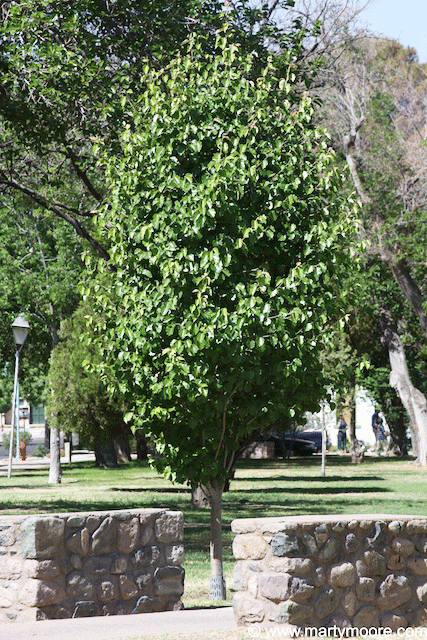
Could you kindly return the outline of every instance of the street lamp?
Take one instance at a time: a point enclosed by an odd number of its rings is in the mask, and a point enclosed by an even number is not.
[[[30,326],[21,313],[15,320],[12,325],[12,329],[16,348],[19,353],[24,344],[26,340],[29,330]]]
[[[17,433],[16,454],[17,459],[19,460],[19,385],[18,378],[20,354],[28,334],[30,326],[21,313],[15,320],[12,325],[13,334],[15,345],[15,369],[14,384],[12,404],[12,413],[10,437],[8,475],[9,479],[11,475],[13,445],[13,436],[16,422]]]

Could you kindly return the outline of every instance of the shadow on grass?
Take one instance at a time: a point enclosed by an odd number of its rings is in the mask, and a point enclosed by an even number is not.
[[[268,481],[281,481],[301,483],[322,482],[340,482],[344,483],[351,482],[349,483],[359,482],[382,481],[384,480],[383,476],[377,475],[372,475],[348,477],[344,477],[341,475],[327,475],[323,477],[319,475],[317,476],[309,475],[311,476],[303,476],[299,475],[295,478],[288,475],[278,475],[276,476],[269,476]],[[254,482],[262,483],[264,479],[256,476],[250,477],[246,476],[244,477],[238,477],[233,479],[232,486],[239,483]]]
[[[338,487],[317,486],[312,488],[306,486],[304,487],[275,487],[266,489],[269,494],[283,493],[290,494],[328,494],[332,495],[337,494],[353,494],[386,493],[390,489],[382,487],[348,487],[344,486]],[[249,488],[236,489],[241,494],[248,493],[252,494],[254,490]],[[262,493],[263,489],[259,489],[260,493]],[[382,480],[380,477],[378,480]]]
[[[149,487],[108,487],[108,491],[130,493],[151,493],[154,491],[161,494],[178,494],[191,495],[191,490],[184,487],[180,488],[174,488],[176,487],[168,488],[158,488],[154,489]]]

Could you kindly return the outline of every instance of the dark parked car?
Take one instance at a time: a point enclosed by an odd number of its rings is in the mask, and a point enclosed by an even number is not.
[[[305,431],[286,432],[274,433],[270,438],[275,442],[276,454],[277,456],[286,458],[292,455],[312,455],[310,454],[321,452],[322,448],[322,431]],[[328,437],[327,440],[326,445],[327,449],[331,444]]]
[[[287,458],[293,455],[307,456],[316,452],[316,445],[310,440],[299,437],[299,434],[287,433],[278,433],[271,436],[271,440],[275,443],[275,451],[276,455],[283,458]]]
[[[315,444],[317,452],[321,452],[322,448],[322,431],[319,430],[315,431],[302,430],[302,431],[295,432],[297,436],[311,441]],[[332,445],[327,435],[326,446],[326,450]]]

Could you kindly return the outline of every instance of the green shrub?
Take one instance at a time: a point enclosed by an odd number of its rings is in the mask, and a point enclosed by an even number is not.
[[[34,456],[39,457],[45,457],[49,450],[43,445],[40,443],[39,443],[33,453]]]
[[[32,436],[30,432],[26,431],[20,431],[20,442],[27,444],[32,441]],[[4,449],[9,450],[10,442],[10,433],[4,433],[2,439],[2,444]],[[13,447],[16,447],[16,431],[14,431],[13,440]]]

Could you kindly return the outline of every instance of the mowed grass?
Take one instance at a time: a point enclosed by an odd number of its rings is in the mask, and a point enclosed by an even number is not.
[[[237,518],[316,514],[403,514],[427,516],[427,470],[418,468],[409,460],[369,457],[360,465],[352,465],[348,456],[329,455],[327,459],[325,478],[321,474],[321,460],[319,456],[281,460],[241,460],[229,492],[224,494],[224,566],[229,600],[215,605],[230,604],[232,593],[232,560],[230,522]],[[186,607],[212,606],[209,595],[209,509],[192,509],[190,489],[184,485],[174,485],[160,476],[146,464],[132,462],[111,470],[96,469],[91,462],[63,465],[62,485],[48,486],[48,469],[28,470],[13,469],[12,477],[8,479],[4,471],[0,477],[0,514],[56,513],[150,507],[184,511],[185,524],[186,577],[183,601]]]

